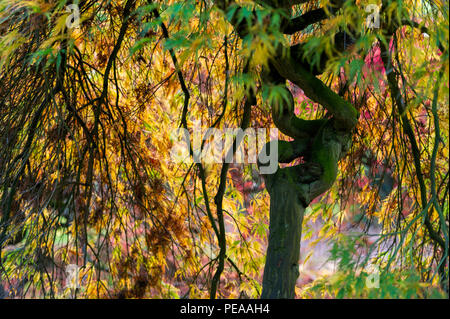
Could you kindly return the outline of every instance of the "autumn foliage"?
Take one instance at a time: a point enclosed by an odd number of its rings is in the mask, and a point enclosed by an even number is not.
[[[311,201],[304,214],[300,260],[300,275],[296,287],[296,298],[438,298],[448,296],[449,158],[448,1],[380,1],[381,28],[365,28],[367,1],[231,1],[225,9],[215,1],[76,0],[80,15],[79,26],[67,27],[71,13],[66,0],[0,1],[0,295],[12,298],[257,298],[261,295],[269,226],[270,197],[256,163],[194,163],[192,154],[182,163],[174,161],[170,154],[178,139],[174,129],[186,127],[193,135],[197,120],[206,128],[274,128],[272,106],[285,98],[282,90],[264,88],[262,72],[280,47],[304,44],[304,64],[322,70],[316,77],[358,111],[358,120],[347,155],[340,160],[338,177],[330,189]],[[331,117],[331,112],[305,94],[300,87],[288,80],[287,87],[295,101],[295,116],[307,120]],[[296,32],[291,20],[323,7],[324,15]],[[77,289],[69,285],[67,268],[71,264],[79,266]],[[367,288],[366,281],[376,267],[380,275],[379,289]],[[345,31],[344,48],[338,48],[338,32]],[[279,4],[289,9],[292,16],[287,17]],[[281,167],[302,163],[300,158]],[[280,132],[279,140],[292,140]],[[210,137],[203,146],[214,143]]]

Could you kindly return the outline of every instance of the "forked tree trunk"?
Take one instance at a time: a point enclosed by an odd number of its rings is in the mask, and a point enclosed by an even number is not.
[[[337,163],[349,149],[351,141],[351,135],[346,132],[342,133],[333,128],[333,121],[329,121],[318,132],[312,147],[312,161],[288,167],[280,168],[273,174],[264,175],[267,189],[270,196],[270,221],[268,245],[263,280],[263,289],[261,298],[294,298],[296,281],[299,275],[299,269],[300,245],[304,212],[306,208],[312,200],[330,188],[336,178],[338,168]],[[306,150],[306,146],[301,146],[302,141],[277,141],[279,148],[278,158],[280,163],[288,163],[297,156],[298,152]]]

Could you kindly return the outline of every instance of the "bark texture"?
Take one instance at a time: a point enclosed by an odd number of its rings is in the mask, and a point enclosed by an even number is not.
[[[263,280],[263,289],[261,298],[294,298],[296,281],[299,275],[299,264],[298,266],[304,211],[311,201],[331,187],[337,175],[337,163],[346,153],[350,145],[351,137],[349,133],[336,131],[332,120],[325,122],[313,142],[306,142],[302,140],[289,142],[283,141],[272,141],[280,144],[279,151],[279,162],[288,162],[302,153],[308,160],[303,164],[278,169],[276,173],[269,175],[265,175],[267,189],[270,195],[270,217],[269,236]],[[265,147],[270,149],[270,143]]]
[[[266,262],[263,280],[263,289],[261,298],[291,298],[295,293],[295,283],[299,275],[299,265],[298,265],[302,224],[304,209],[303,205],[300,200],[295,185],[283,175],[290,173],[279,169],[273,178],[277,179],[274,186],[270,191],[271,202],[270,207],[270,227],[269,244],[266,257]]]

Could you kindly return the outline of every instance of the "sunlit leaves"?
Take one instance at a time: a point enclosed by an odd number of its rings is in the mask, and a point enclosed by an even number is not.
[[[252,127],[272,127],[271,111],[291,97],[283,86],[262,86],[260,72],[283,46],[303,43],[305,64],[320,66],[328,58],[321,80],[359,109],[360,120],[349,156],[340,162],[340,176],[335,186],[306,209],[303,238],[311,251],[302,257],[306,275],[311,263],[315,262],[314,248],[333,239],[341,241],[331,252],[340,269],[330,278],[319,278],[327,271],[318,271],[313,275],[317,282],[299,292],[305,297],[386,297],[439,296],[431,286],[436,284],[436,256],[423,255],[421,249],[434,250],[423,223],[423,214],[418,204],[418,183],[408,142],[404,135],[385,78],[387,72],[396,72],[403,100],[407,103],[406,116],[412,124],[419,147],[426,186],[430,186],[431,160],[435,130],[430,111],[433,91],[439,70],[444,70],[437,108],[441,132],[435,171],[444,215],[448,216],[448,170],[448,53],[439,51],[439,46],[448,48],[448,17],[427,8],[417,13],[410,1],[392,1],[383,9],[382,24],[417,18],[418,27],[402,26],[396,32],[397,41],[390,40],[384,29],[365,28],[366,1],[348,2],[338,13],[291,37],[280,33],[288,12],[253,2],[240,2],[242,9],[233,4],[224,13],[210,2],[186,1],[136,2],[129,20],[123,17],[125,1],[90,2],[83,10],[79,28],[69,30],[66,25],[65,1],[0,1],[0,70],[1,88],[0,128],[2,145],[1,198],[6,198],[24,157],[29,154],[11,204],[12,219],[7,228],[7,246],[2,252],[6,275],[14,284],[26,279],[28,291],[10,290],[28,297],[33,290],[38,296],[67,297],[72,293],[64,287],[64,269],[69,264],[82,265],[80,297],[138,297],[193,298],[208,297],[208,287],[217,264],[219,245],[212,226],[217,217],[214,198],[219,180],[221,164],[204,165],[204,186],[199,176],[199,168],[189,162],[175,163],[168,156],[174,144],[171,134],[180,124],[186,94],[181,88],[179,76],[184,77],[189,95],[186,123],[191,133],[197,120],[205,127],[237,128],[242,119],[242,110],[248,91],[257,92],[256,105],[252,105]],[[253,181],[253,165],[238,165],[229,170],[223,203],[227,247],[224,271],[219,289],[219,297],[258,297],[267,243],[269,198],[261,180]],[[369,250],[377,257],[376,264],[388,268],[379,291],[365,289],[364,284],[369,272],[356,261]],[[305,120],[325,116],[323,108],[307,98],[299,88],[290,84],[297,114]],[[379,225],[376,241],[365,238],[345,242],[338,234],[350,231],[362,232],[363,223]],[[344,41],[344,50],[336,50],[336,32],[362,30],[349,48]],[[378,40],[392,51],[393,65],[384,68]],[[297,4],[293,9],[298,15],[330,2]],[[129,23],[116,57],[111,56],[123,23]],[[25,149],[34,117],[39,119],[31,149]],[[243,25],[244,40],[240,38],[229,22],[234,19]],[[429,215],[437,230],[438,212],[430,208]],[[260,185],[258,191],[250,191],[243,186]],[[162,22],[167,27],[168,38],[161,33]],[[13,7],[22,10],[19,15],[7,10]],[[108,64],[111,68],[108,79],[103,78]],[[47,276],[45,269],[55,270],[55,275]],[[178,65],[174,64],[170,50],[177,57]],[[208,217],[207,204],[211,209],[213,218]],[[382,248],[393,243],[391,252]],[[160,19],[155,18],[154,9],[159,10]],[[57,75],[64,73],[57,87]],[[416,265],[412,271],[403,265]]]

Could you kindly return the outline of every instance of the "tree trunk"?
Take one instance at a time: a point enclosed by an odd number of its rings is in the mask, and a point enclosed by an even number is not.
[[[273,183],[269,190],[270,198],[270,214],[269,241],[266,258],[263,281],[263,289],[261,298],[294,298],[296,281],[299,275],[299,256],[303,216],[305,208],[299,198],[297,186],[290,179],[285,177],[286,173],[285,169],[279,169],[275,175]]]
[[[299,261],[301,234],[304,211],[312,200],[330,188],[336,178],[338,169],[337,163],[349,149],[351,142],[351,133],[337,131],[333,126],[334,121],[327,121],[318,131],[310,148],[311,155],[307,157],[308,162],[288,167],[280,168],[273,174],[264,175],[267,189],[270,196],[270,220],[268,246],[263,279],[263,289],[261,298],[294,298],[296,281],[299,275]],[[304,153],[309,148],[300,140],[288,142],[284,141],[277,141],[279,148],[278,159],[280,163],[288,163],[298,156],[300,152]],[[270,142],[262,152],[271,151]]]

